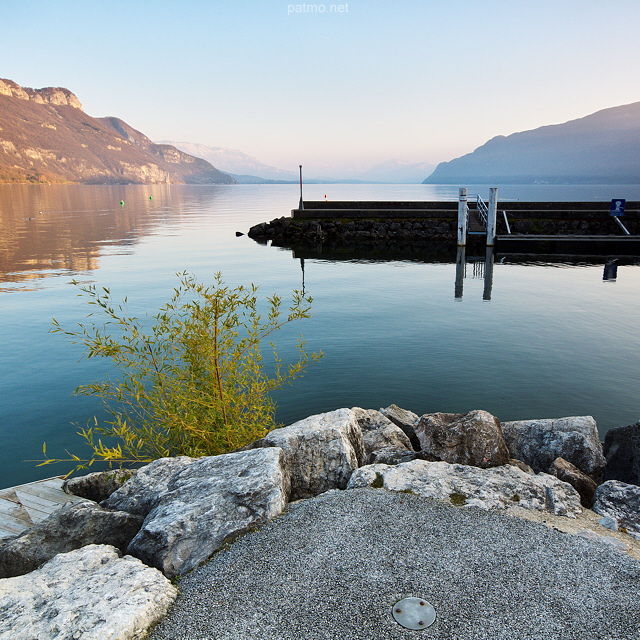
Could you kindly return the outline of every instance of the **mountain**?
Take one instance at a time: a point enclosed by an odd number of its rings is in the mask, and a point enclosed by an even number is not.
[[[417,163],[413,163],[392,159],[376,165],[370,169],[362,172],[356,173],[353,177],[360,181],[405,184],[419,184],[425,175],[434,170],[435,164],[425,162]]]
[[[238,182],[252,183],[268,181],[279,181],[294,182],[298,180],[298,173],[294,171],[287,171],[263,163],[255,158],[235,149],[220,147],[213,147],[196,143],[180,141],[160,141],[163,143],[172,145],[185,152],[207,160],[225,172],[234,175]]]
[[[34,89],[23,87],[10,80],[0,78],[0,182],[70,182],[90,184],[103,183],[119,184],[140,183],[230,184],[235,182],[231,177],[219,171],[207,161],[187,154],[169,145],[155,144],[143,134],[116,117],[94,118],[85,113],[78,98],[66,88]]]
[[[551,125],[506,136],[496,136],[471,153],[447,162],[440,163],[424,183],[429,184],[519,183],[590,184],[640,183],[640,101],[632,104],[605,109],[584,117],[561,124]]]

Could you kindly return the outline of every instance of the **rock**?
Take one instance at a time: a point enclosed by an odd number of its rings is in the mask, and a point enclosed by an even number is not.
[[[241,452],[200,458],[184,468],[171,480],[155,506],[145,519],[142,527],[128,547],[129,553],[160,569],[170,578],[185,573],[207,559],[226,542],[249,530],[266,522],[282,512],[289,497],[290,481],[283,450],[276,448],[265,448]]]
[[[593,479],[596,483],[600,482],[604,468],[605,462],[595,420],[589,415],[556,419],[546,419],[502,422],[502,432],[512,457],[520,459],[532,467],[536,473],[547,470],[557,457],[562,457]]]
[[[279,447],[284,451],[291,476],[291,500],[312,497],[330,489],[344,489],[353,471],[364,463],[365,457],[363,435],[353,410],[344,408],[326,413],[311,416],[286,427],[273,430],[263,438],[255,442],[252,446],[263,447]]]
[[[581,512],[579,495],[571,486],[547,474],[530,475],[516,467],[508,465],[486,469],[465,465],[416,460],[394,466],[377,464],[362,467],[354,472],[348,484],[348,489],[368,486],[445,500],[460,506],[475,506],[485,509],[497,508],[502,509],[508,506],[518,506],[526,509],[551,512],[557,515],[573,517]]]
[[[575,534],[586,539],[608,545],[620,551],[625,552],[630,549],[631,546],[618,539],[611,536],[603,536],[591,530],[583,529]]]
[[[593,497],[597,486],[593,479],[582,472],[574,465],[561,457],[557,457],[548,470],[548,473],[557,477],[561,480],[570,484],[577,490],[581,498],[581,504],[586,508],[591,508],[593,501]]]
[[[515,466],[519,468],[525,472],[531,474],[535,474],[535,473],[531,467],[520,460],[514,458],[510,458],[508,464]]]
[[[63,490],[67,493],[79,496],[95,502],[100,502],[106,499],[115,491],[136,474],[136,470],[115,469],[101,472],[97,472],[66,480],[63,484]]]
[[[162,495],[166,493],[168,484],[176,474],[187,466],[193,463],[195,459],[185,456],[161,458],[139,469],[137,473],[120,488],[100,504],[105,508],[124,511],[138,515],[145,516],[149,513]]]
[[[480,410],[475,410],[464,414],[438,413],[422,415],[415,427],[415,432],[420,442],[422,451],[427,452],[439,459],[452,464],[460,464],[486,468],[508,464],[510,458],[509,451],[503,437],[499,420],[488,412]]]
[[[119,511],[108,511],[93,502],[80,502],[59,509],[18,536],[0,545],[0,578],[16,576],[31,572],[56,555],[92,544],[106,544],[124,550],[141,527],[142,517]]]
[[[598,524],[612,531],[618,531],[618,525],[617,521],[613,518],[609,516],[605,516],[599,520]]]
[[[414,450],[420,451],[420,442],[416,435],[414,428],[419,419],[418,415],[410,411],[401,408],[394,404],[382,409],[381,407],[380,412],[392,422],[402,429],[409,439]]]
[[[601,515],[610,517],[617,521],[618,528],[624,527],[630,533],[640,534],[640,486],[613,480],[608,480],[596,489],[592,510]]]
[[[420,453],[404,448],[388,447],[377,449],[371,453],[366,464],[381,464],[394,465],[420,458]]]
[[[614,428],[606,432],[604,444],[604,455],[606,459],[606,465],[604,473],[604,480],[616,480],[630,484],[640,485],[640,422],[630,425]]]
[[[137,640],[143,638],[149,628],[163,617],[176,596],[177,590],[160,572],[131,557],[120,558],[116,549],[105,545],[90,545],[81,549],[58,555],[39,569],[27,575],[0,580],[0,638],[8,640],[46,640],[50,639],[115,640]]]
[[[365,409],[358,407],[353,407],[352,410],[360,427],[364,432],[378,430],[394,425],[395,424],[379,411],[372,409]]]
[[[357,407],[352,409],[363,432],[363,438],[365,454],[365,463],[370,464],[374,462],[383,462],[387,464],[395,464],[415,459],[416,455],[408,438],[403,431],[377,410],[365,410]],[[398,462],[386,462],[387,459],[394,459]]]

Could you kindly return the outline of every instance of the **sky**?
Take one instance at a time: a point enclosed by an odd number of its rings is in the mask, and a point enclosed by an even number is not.
[[[240,150],[268,164],[295,171],[300,163],[317,172],[345,167],[365,169],[389,159],[437,163],[468,153],[493,137],[570,120],[610,107],[640,101],[637,64],[640,59],[640,1],[631,0],[355,0],[344,3],[300,3],[275,0],[0,0],[2,31],[0,42],[0,76],[29,87],[64,86],[76,94],[90,116],[117,116],[155,140],[185,141]]]

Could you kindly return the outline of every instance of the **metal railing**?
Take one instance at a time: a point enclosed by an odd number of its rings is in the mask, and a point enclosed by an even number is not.
[[[507,234],[511,235],[511,231],[507,216],[507,212],[503,210],[503,214],[505,225],[506,226]]]
[[[485,228],[486,230],[488,218],[488,205],[481,199],[478,194],[476,197],[476,202],[477,214],[479,219]]]

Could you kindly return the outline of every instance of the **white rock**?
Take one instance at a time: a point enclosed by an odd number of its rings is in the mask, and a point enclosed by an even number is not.
[[[286,427],[273,430],[262,439],[256,443],[257,446],[278,447],[284,451],[291,477],[291,500],[312,497],[330,489],[344,489],[353,471],[365,461],[363,434],[353,410],[345,408],[325,413],[311,416]]]
[[[165,492],[169,483],[177,473],[196,460],[186,456],[176,456],[178,457],[160,458],[139,469],[135,475],[106,499],[100,503],[103,507],[116,510],[124,511],[138,515],[146,516]]]
[[[176,588],[158,571],[129,556],[120,558],[116,549],[107,545],[89,545],[81,549],[58,555],[37,570],[23,576],[0,579],[0,640],[72,640],[131,640],[143,638],[148,628],[164,616],[177,594]]]
[[[200,458],[180,471],[168,484],[167,489],[145,519],[141,529],[131,542],[127,551],[171,577],[185,573],[207,559],[226,542],[280,514],[283,510],[289,497],[290,483],[283,451],[277,448],[260,448],[242,452]]]
[[[410,492],[423,496],[449,501],[460,506],[477,506],[484,509],[505,508],[510,505],[533,510],[550,511],[557,515],[573,517],[581,512],[579,495],[572,486],[546,474],[531,475],[514,466],[508,465],[486,469],[463,465],[416,460],[394,466],[376,464],[363,467],[354,472],[348,484],[348,489],[367,486],[373,486],[401,492]]]

